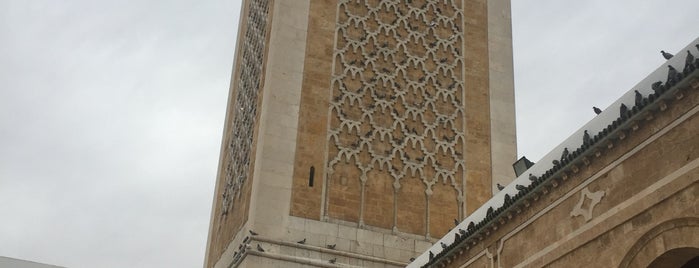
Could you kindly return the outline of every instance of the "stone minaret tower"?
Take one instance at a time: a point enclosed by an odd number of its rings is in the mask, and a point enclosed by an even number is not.
[[[516,159],[510,4],[507,0],[244,0],[232,77],[205,262],[205,267],[284,267],[353,265],[363,267],[401,267],[452,228],[454,219],[462,219],[492,196],[496,183],[505,184],[515,177],[510,166]]]

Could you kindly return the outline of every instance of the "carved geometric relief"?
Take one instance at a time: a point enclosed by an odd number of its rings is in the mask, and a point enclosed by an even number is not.
[[[587,187],[582,189],[580,199],[570,214],[572,218],[582,215],[585,219],[586,222],[592,219],[592,215],[594,207],[598,204],[605,195],[605,191],[601,190],[593,193],[591,193]],[[588,199],[590,200],[588,205],[585,206],[585,204]]]
[[[247,25],[241,48],[241,58],[239,67],[240,73],[236,88],[232,109],[233,117],[230,132],[225,136],[229,139],[225,142],[224,155],[225,167],[223,174],[225,183],[222,194],[221,214],[225,216],[234,205],[234,201],[240,197],[242,186],[248,178],[250,169],[250,156],[257,110],[258,95],[260,88],[260,82],[262,71],[267,25],[268,1],[260,0],[252,0],[250,4],[247,16]]]
[[[432,194],[432,186],[439,183],[448,185],[454,189],[454,207],[461,208],[462,194],[464,128],[463,44],[463,12],[460,1],[442,0],[435,1],[417,0],[372,1],[356,0],[339,1],[331,85],[330,117],[328,137],[328,180],[337,180],[341,177],[357,180],[361,209],[365,206],[365,188],[369,180],[387,180],[379,185],[387,185],[397,192],[403,180],[409,178],[420,180],[428,197]],[[358,219],[361,223],[363,210]],[[394,204],[383,204],[392,208]]]

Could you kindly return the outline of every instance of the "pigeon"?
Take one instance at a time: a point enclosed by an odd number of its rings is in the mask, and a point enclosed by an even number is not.
[[[584,131],[583,140],[583,144],[589,145],[591,142],[591,138],[587,130]]]
[[[529,180],[533,182],[535,182],[538,178],[532,174],[530,172],[529,176]]]
[[[668,65],[668,80],[674,80],[678,73],[676,69],[670,65]]]
[[[662,50],[660,51],[663,57],[667,60],[671,59],[673,56],[673,54],[668,53]]]
[[[302,239],[304,240],[297,241],[298,244],[305,244],[306,240],[306,238]]]
[[[636,106],[640,106],[642,103],[643,97],[641,93],[637,90],[634,90],[635,94],[635,104]]]
[[[337,244],[333,244],[331,245],[329,244],[325,246],[329,249],[335,249],[336,245]]]
[[[660,81],[656,81],[658,82],[654,82],[651,86],[652,90],[656,91],[657,92],[660,88],[662,84],[662,82]]]
[[[496,186],[498,190],[503,190],[505,187],[498,183],[497,184]]]
[[[593,106],[593,111],[596,112],[594,113],[598,115],[603,112],[602,111],[600,108],[596,107]]]
[[[526,187],[518,184],[514,187],[519,191],[521,191],[526,189]]]
[[[440,243],[441,247],[444,249],[448,248],[447,247],[447,245],[445,243],[441,242]]]
[[[561,157],[561,161],[565,161],[563,160],[567,159],[568,155],[569,155],[569,151],[568,151],[567,147],[565,147],[562,153]]]
[[[494,212],[494,210],[492,206],[490,207],[489,207],[486,213],[487,217],[490,217]]]
[[[454,225],[457,226],[458,226],[460,222],[456,219],[454,219]]]
[[[257,245],[257,250],[261,252],[265,252],[265,251],[258,243]]]
[[[627,112],[628,114],[628,109],[626,105],[622,103],[620,107],[620,113],[621,117],[626,117]]]
[[[692,55],[690,51],[687,51],[687,55],[685,59],[685,63],[684,72],[687,73],[691,71],[694,66],[695,58],[693,54]]]
[[[416,258],[415,257],[411,257],[409,260],[412,262],[415,261]]]
[[[430,250],[429,253],[429,260],[432,260],[434,257],[434,252],[433,254]]]
[[[249,230],[250,235],[255,236],[259,234],[251,230]]]
[[[552,163],[554,166],[559,166],[560,164],[561,163],[557,160],[553,160]]]
[[[459,229],[458,232],[462,235],[466,235],[466,231],[462,229]]]
[[[467,228],[470,232],[471,230],[475,229],[475,224],[472,222],[470,222],[467,227]]]
[[[685,60],[685,64],[687,65],[692,64],[694,63],[695,59],[694,55],[689,51],[687,51],[687,56]]]
[[[337,259],[338,258],[334,258],[330,260],[329,259],[329,263],[333,264],[336,263]]]

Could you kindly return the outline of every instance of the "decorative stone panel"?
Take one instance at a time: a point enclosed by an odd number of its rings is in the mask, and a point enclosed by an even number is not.
[[[445,201],[444,192],[450,205],[445,210],[453,209],[454,217],[463,215],[464,132],[463,29],[463,12],[460,1],[443,0],[437,1],[379,1],[345,0],[339,2],[331,86],[332,98],[330,102],[328,142],[326,213],[330,217],[394,229],[397,225],[397,199],[405,182],[420,185],[424,198],[409,201],[427,203],[419,206],[429,223],[429,203],[435,191],[435,185],[444,185],[451,189],[440,193],[440,202]],[[348,210],[347,206],[359,206]]]

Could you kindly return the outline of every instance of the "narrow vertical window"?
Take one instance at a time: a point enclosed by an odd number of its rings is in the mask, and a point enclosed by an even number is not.
[[[314,177],[315,169],[312,165],[310,168],[309,179],[309,187],[313,187],[314,181]]]

